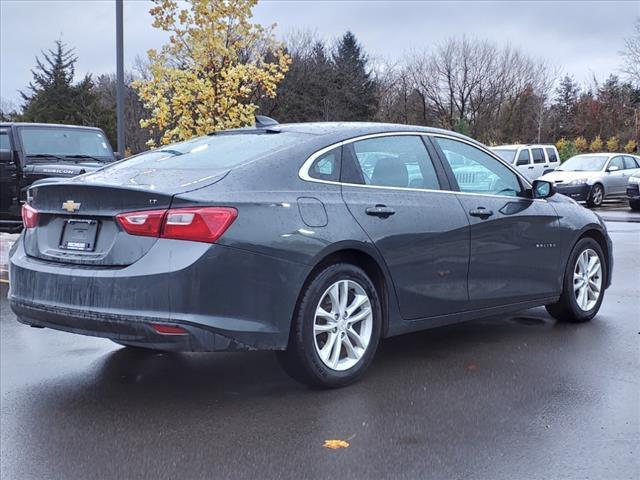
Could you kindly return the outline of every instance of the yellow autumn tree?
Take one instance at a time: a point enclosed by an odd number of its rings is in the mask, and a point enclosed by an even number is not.
[[[607,140],[606,145],[609,152],[617,152],[619,149],[619,141],[617,137],[616,136],[612,136]]]
[[[596,136],[594,140],[591,142],[590,146],[590,150],[593,152],[601,152],[603,149],[603,142],[600,136]]]
[[[584,137],[580,136],[575,139],[574,143],[576,148],[579,152],[583,152],[587,151],[588,147],[588,143],[586,139]]]
[[[627,153],[634,153],[637,151],[638,145],[636,141],[632,139],[625,144],[624,151]]]
[[[185,5],[174,0],[155,0],[150,12],[154,19],[153,26],[169,33],[169,42],[158,51],[154,49],[148,51],[149,79],[134,82],[134,86],[151,115],[141,121],[141,126],[159,134],[162,145],[219,130],[249,125],[253,122],[257,99],[264,96],[275,97],[277,86],[287,72],[290,60],[281,43],[276,41],[273,31],[276,25],[265,27],[252,21],[252,10],[258,0],[191,0]]]

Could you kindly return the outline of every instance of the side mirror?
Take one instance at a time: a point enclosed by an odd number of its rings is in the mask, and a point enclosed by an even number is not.
[[[543,180],[534,180],[532,186],[532,197],[535,199],[545,199],[550,197],[556,193],[555,185],[551,182]]]
[[[611,166],[607,168],[607,171],[610,172],[614,172],[619,170],[619,167],[614,165],[615,166]]]
[[[113,152],[116,161],[120,160],[124,158],[124,155],[122,153],[118,152]]]

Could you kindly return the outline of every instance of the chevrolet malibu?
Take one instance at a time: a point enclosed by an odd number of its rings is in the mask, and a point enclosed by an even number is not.
[[[596,316],[611,280],[612,246],[605,226],[598,216],[563,195],[556,195],[551,182],[529,181],[475,140],[448,131],[419,127],[365,123],[275,124],[225,131],[140,154],[80,177],[32,186],[23,209],[25,229],[10,253],[10,307],[24,324],[107,338],[125,346],[158,350],[197,351],[276,350],[283,366],[294,378],[321,387],[340,387],[358,379],[369,366],[382,338],[452,323],[544,305],[558,321],[585,322]]]

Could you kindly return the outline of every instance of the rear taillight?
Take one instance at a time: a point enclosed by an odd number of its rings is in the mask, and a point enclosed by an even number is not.
[[[201,208],[186,208],[172,209],[167,212],[161,234],[161,238],[167,238],[188,240],[212,243],[222,236],[222,235],[237,217],[237,212],[235,208],[221,207],[203,207]]]
[[[37,226],[38,220],[38,211],[26,203],[22,205],[22,211],[21,211],[24,228],[33,228]]]
[[[119,214],[116,218],[125,231],[132,235],[138,235],[213,243],[224,233],[237,217],[236,209],[228,207],[201,207],[199,208],[181,208],[166,210],[157,210],[133,212]]]
[[[158,237],[161,230],[163,219],[167,211],[165,210],[151,210],[147,211],[143,211],[124,213],[116,216],[117,220],[126,232],[132,235]]]

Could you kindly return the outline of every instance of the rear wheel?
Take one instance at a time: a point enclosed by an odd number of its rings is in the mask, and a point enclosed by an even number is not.
[[[604,188],[599,184],[594,184],[588,196],[587,201],[587,205],[592,208],[601,206],[603,202],[605,194],[604,193]]]
[[[297,380],[317,387],[330,388],[345,386],[357,380],[370,364],[377,348],[381,332],[381,308],[378,294],[372,282],[363,270],[351,264],[339,263],[330,266],[321,271],[305,288],[295,314],[287,350],[278,354],[278,359],[288,373]]]
[[[640,211],[640,200],[629,200],[629,205],[632,210],[636,211]]]
[[[557,303],[546,306],[547,311],[555,318],[560,321],[576,323],[590,321],[597,313],[603,301],[606,270],[605,257],[599,244],[593,238],[583,238],[577,243],[572,251],[565,271],[562,295]]]

